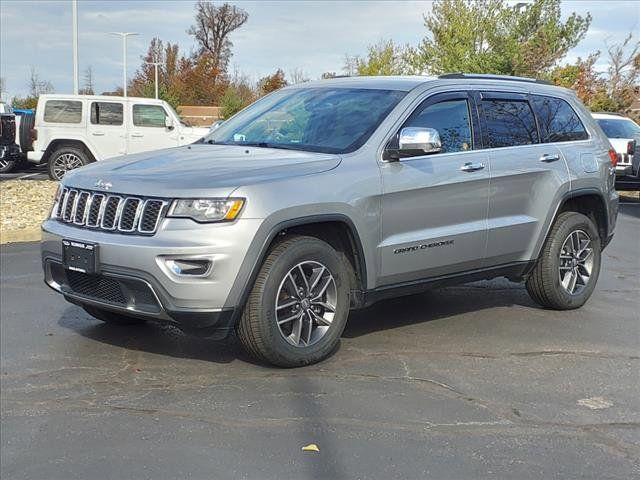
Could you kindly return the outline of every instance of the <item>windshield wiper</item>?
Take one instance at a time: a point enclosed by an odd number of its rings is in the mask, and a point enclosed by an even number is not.
[[[279,144],[264,142],[250,142],[246,143],[240,143],[237,145],[246,146],[250,146],[262,148],[284,149],[285,150],[300,150],[301,148],[294,145],[284,144]]]

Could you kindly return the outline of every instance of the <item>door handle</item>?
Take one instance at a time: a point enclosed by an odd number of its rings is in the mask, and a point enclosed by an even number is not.
[[[103,136],[106,134],[103,132],[92,132],[92,135],[95,136]]]
[[[556,161],[560,159],[560,155],[558,154],[545,154],[541,156],[539,160],[542,162],[552,162]]]
[[[144,135],[140,133],[133,133],[132,132],[131,137],[136,138],[142,138]]]
[[[466,162],[460,169],[461,171],[466,172],[472,172],[484,169],[486,164],[482,163],[476,163]]]

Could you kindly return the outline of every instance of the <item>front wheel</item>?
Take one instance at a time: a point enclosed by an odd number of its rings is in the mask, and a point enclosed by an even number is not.
[[[599,275],[601,260],[601,247],[600,238],[596,227],[590,218],[577,212],[564,212],[558,216],[547,239],[537,263],[526,283],[527,290],[534,301],[543,306],[554,309],[563,310],[579,308],[589,299],[595,287]]]
[[[61,180],[66,173],[71,170],[82,167],[90,162],[90,160],[85,152],[75,147],[62,147],[51,154],[48,163],[48,167],[49,177],[53,180]]]
[[[317,362],[329,356],[334,350],[344,329],[349,312],[350,296],[348,269],[341,257],[330,245],[316,238],[303,236],[293,236],[276,244],[269,253],[261,268],[244,309],[238,328],[238,336],[245,349],[257,359],[284,367],[302,366]]]

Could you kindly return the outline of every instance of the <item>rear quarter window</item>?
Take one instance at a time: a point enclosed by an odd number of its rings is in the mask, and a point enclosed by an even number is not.
[[[583,140],[588,139],[588,134],[577,114],[567,102],[558,98],[534,95],[533,98],[533,103],[538,119],[542,143],[547,143],[571,141]]]
[[[45,102],[44,117],[44,121],[48,123],[60,123],[77,124],[82,122],[82,102],[78,101],[60,100],[49,100]]]

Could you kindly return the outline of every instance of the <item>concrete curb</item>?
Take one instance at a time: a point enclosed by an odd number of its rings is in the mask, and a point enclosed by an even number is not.
[[[41,240],[41,231],[40,227],[33,227],[24,229],[16,230],[0,230],[0,244],[5,244],[23,242],[30,242],[37,241]]]

